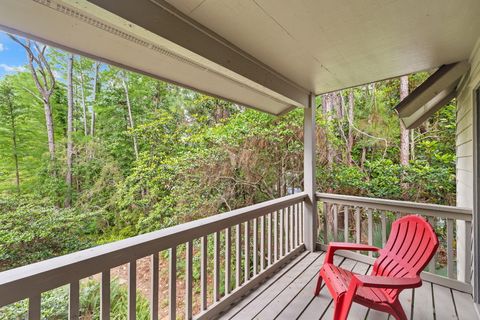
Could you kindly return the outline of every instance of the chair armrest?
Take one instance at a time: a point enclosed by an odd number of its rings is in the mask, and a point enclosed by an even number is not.
[[[393,289],[416,288],[422,286],[422,281],[419,276],[402,278],[392,277],[377,276],[363,275],[354,274],[355,281],[357,282],[359,286],[367,287],[386,288]]]
[[[336,250],[353,250],[372,251],[376,251],[381,250],[377,247],[363,244],[350,243],[344,242],[330,242],[329,245],[329,249],[330,247]]]
[[[336,250],[351,250],[372,251],[378,251],[381,249],[380,248],[373,246],[363,244],[359,244],[342,242],[330,242],[328,246],[327,252],[325,260],[326,263],[333,263],[333,256]]]

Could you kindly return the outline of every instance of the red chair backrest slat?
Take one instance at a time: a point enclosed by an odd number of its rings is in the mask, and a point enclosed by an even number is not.
[[[424,218],[414,215],[409,215],[395,221],[392,225],[391,233],[385,246],[380,252],[380,256],[376,260],[371,274],[379,276],[402,277],[419,275],[428,263],[435,253],[439,244],[438,239],[432,227]],[[388,289],[384,291],[393,299],[398,295],[399,290]]]

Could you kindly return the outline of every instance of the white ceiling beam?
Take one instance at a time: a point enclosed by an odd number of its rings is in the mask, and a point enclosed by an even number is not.
[[[163,0],[88,0],[93,4],[137,25],[194,53],[263,87],[286,98],[295,106],[308,106],[309,92],[303,88],[279,74],[245,52],[183,14]]]

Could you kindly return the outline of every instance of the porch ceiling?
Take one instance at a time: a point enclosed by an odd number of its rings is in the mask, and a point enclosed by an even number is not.
[[[39,39],[45,42],[213,95],[274,114],[279,114],[293,107],[307,105],[309,92],[319,94],[401,75],[467,59],[480,33],[480,2],[476,0],[392,0],[339,1],[333,0],[304,0],[300,1],[276,0],[88,0],[3,0],[0,6],[0,27]]]

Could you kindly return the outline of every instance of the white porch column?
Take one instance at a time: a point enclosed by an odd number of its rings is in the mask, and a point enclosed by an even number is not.
[[[307,250],[315,251],[317,236],[317,222],[318,218],[317,213],[317,203],[315,194],[316,190],[315,175],[315,150],[316,146],[315,137],[316,128],[315,121],[315,114],[316,110],[315,99],[315,94],[310,94],[309,99],[309,105],[304,110],[304,190],[308,195],[304,207],[304,242]]]

